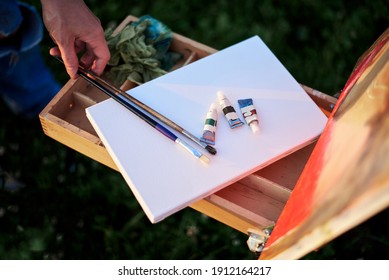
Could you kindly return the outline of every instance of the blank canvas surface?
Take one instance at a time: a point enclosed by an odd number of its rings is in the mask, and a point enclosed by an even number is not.
[[[318,137],[326,124],[327,118],[259,37],[255,36],[128,91],[133,96],[177,123],[188,131],[201,138],[206,114],[212,102],[217,102],[217,91],[222,90],[229,99],[240,117],[244,121],[237,102],[238,99],[252,98],[260,120],[260,132],[254,135],[247,124],[231,130],[222,112],[218,107],[218,122],[216,132],[216,155],[211,155],[188,140],[187,142],[203,152],[210,160],[209,164],[204,164],[192,156],[181,147],[161,134],[125,108],[111,99],[87,108],[87,116],[137,199],[151,222],[157,222],[198,200],[207,196],[252,173],[310,143]],[[186,138],[171,129],[171,131],[186,141]]]

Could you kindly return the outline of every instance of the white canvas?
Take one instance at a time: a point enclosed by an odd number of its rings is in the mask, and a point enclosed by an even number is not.
[[[255,36],[137,87],[129,91],[131,95],[171,119],[184,128],[200,138],[202,134],[205,118],[211,103],[217,101],[216,91],[222,90],[229,99],[243,121],[237,101],[239,99],[252,98],[260,120],[260,132],[254,135],[247,124],[231,130],[219,107],[216,135],[217,155],[211,155],[188,140],[187,142],[204,153],[210,160],[209,164],[204,164],[189,154],[181,147],[161,134],[125,108],[111,99],[87,108],[88,117],[150,221],[154,223],[256,171],[310,143],[320,135],[327,121],[326,117],[258,36]],[[186,138],[171,130],[185,140]]]

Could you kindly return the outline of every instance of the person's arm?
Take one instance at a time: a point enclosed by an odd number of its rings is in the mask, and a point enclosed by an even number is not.
[[[44,23],[50,35],[57,46],[50,49],[50,54],[54,56],[61,56],[65,64],[66,70],[71,78],[77,78],[78,61],[77,53],[82,53],[80,63],[91,70],[97,75],[101,75],[110,58],[109,50],[104,35],[104,31],[99,20],[86,5],[83,0],[41,0],[42,6],[42,11]]]

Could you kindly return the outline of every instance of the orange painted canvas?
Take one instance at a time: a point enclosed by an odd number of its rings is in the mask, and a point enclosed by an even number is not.
[[[288,201],[271,234],[259,259],[297,259],[323,245],[348,230],[388,207],[389,203],[389,41],[389,28],[360,59],[344,88],[323,132],[316,145]]]

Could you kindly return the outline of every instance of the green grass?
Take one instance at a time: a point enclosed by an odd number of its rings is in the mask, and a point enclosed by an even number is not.
[[[23,189],[13,193],[0,189],[0,259],[252,259],[256,257],[246,248],[246,236],[189,208],[182,211],[153,226],[145,216],[119,173],[97,163],[45,136],[37,119],[29,121],[14,117],[1,102],[0,109],[2,124],[0,128],[0,167],[27,185]],[[217,49],[221,49],[254,35],[259,35],[298,81],[329,94],[334,94],[341,90],[359,57],[388,26],[389,5],[388,1],[314,1],[222,1],[180,1],[176,0],[142,1],[105,1],[89,0],[88,4],[101,20],[103,26],[120,23],[129,13],[138,16],[149,14],[162,21],[176,32]],[[389,245],[387,224],[388,212],[384,211],[360,226],[353,229],[305,258],[310,259],[366,259],[389,258]],[[65,83],[68,79],[62,66],[48,56],[47,51],[52,44],[46,32],[42,46],[47,62],[60,82]],[[39,4],[40,1],[26,1]]]

